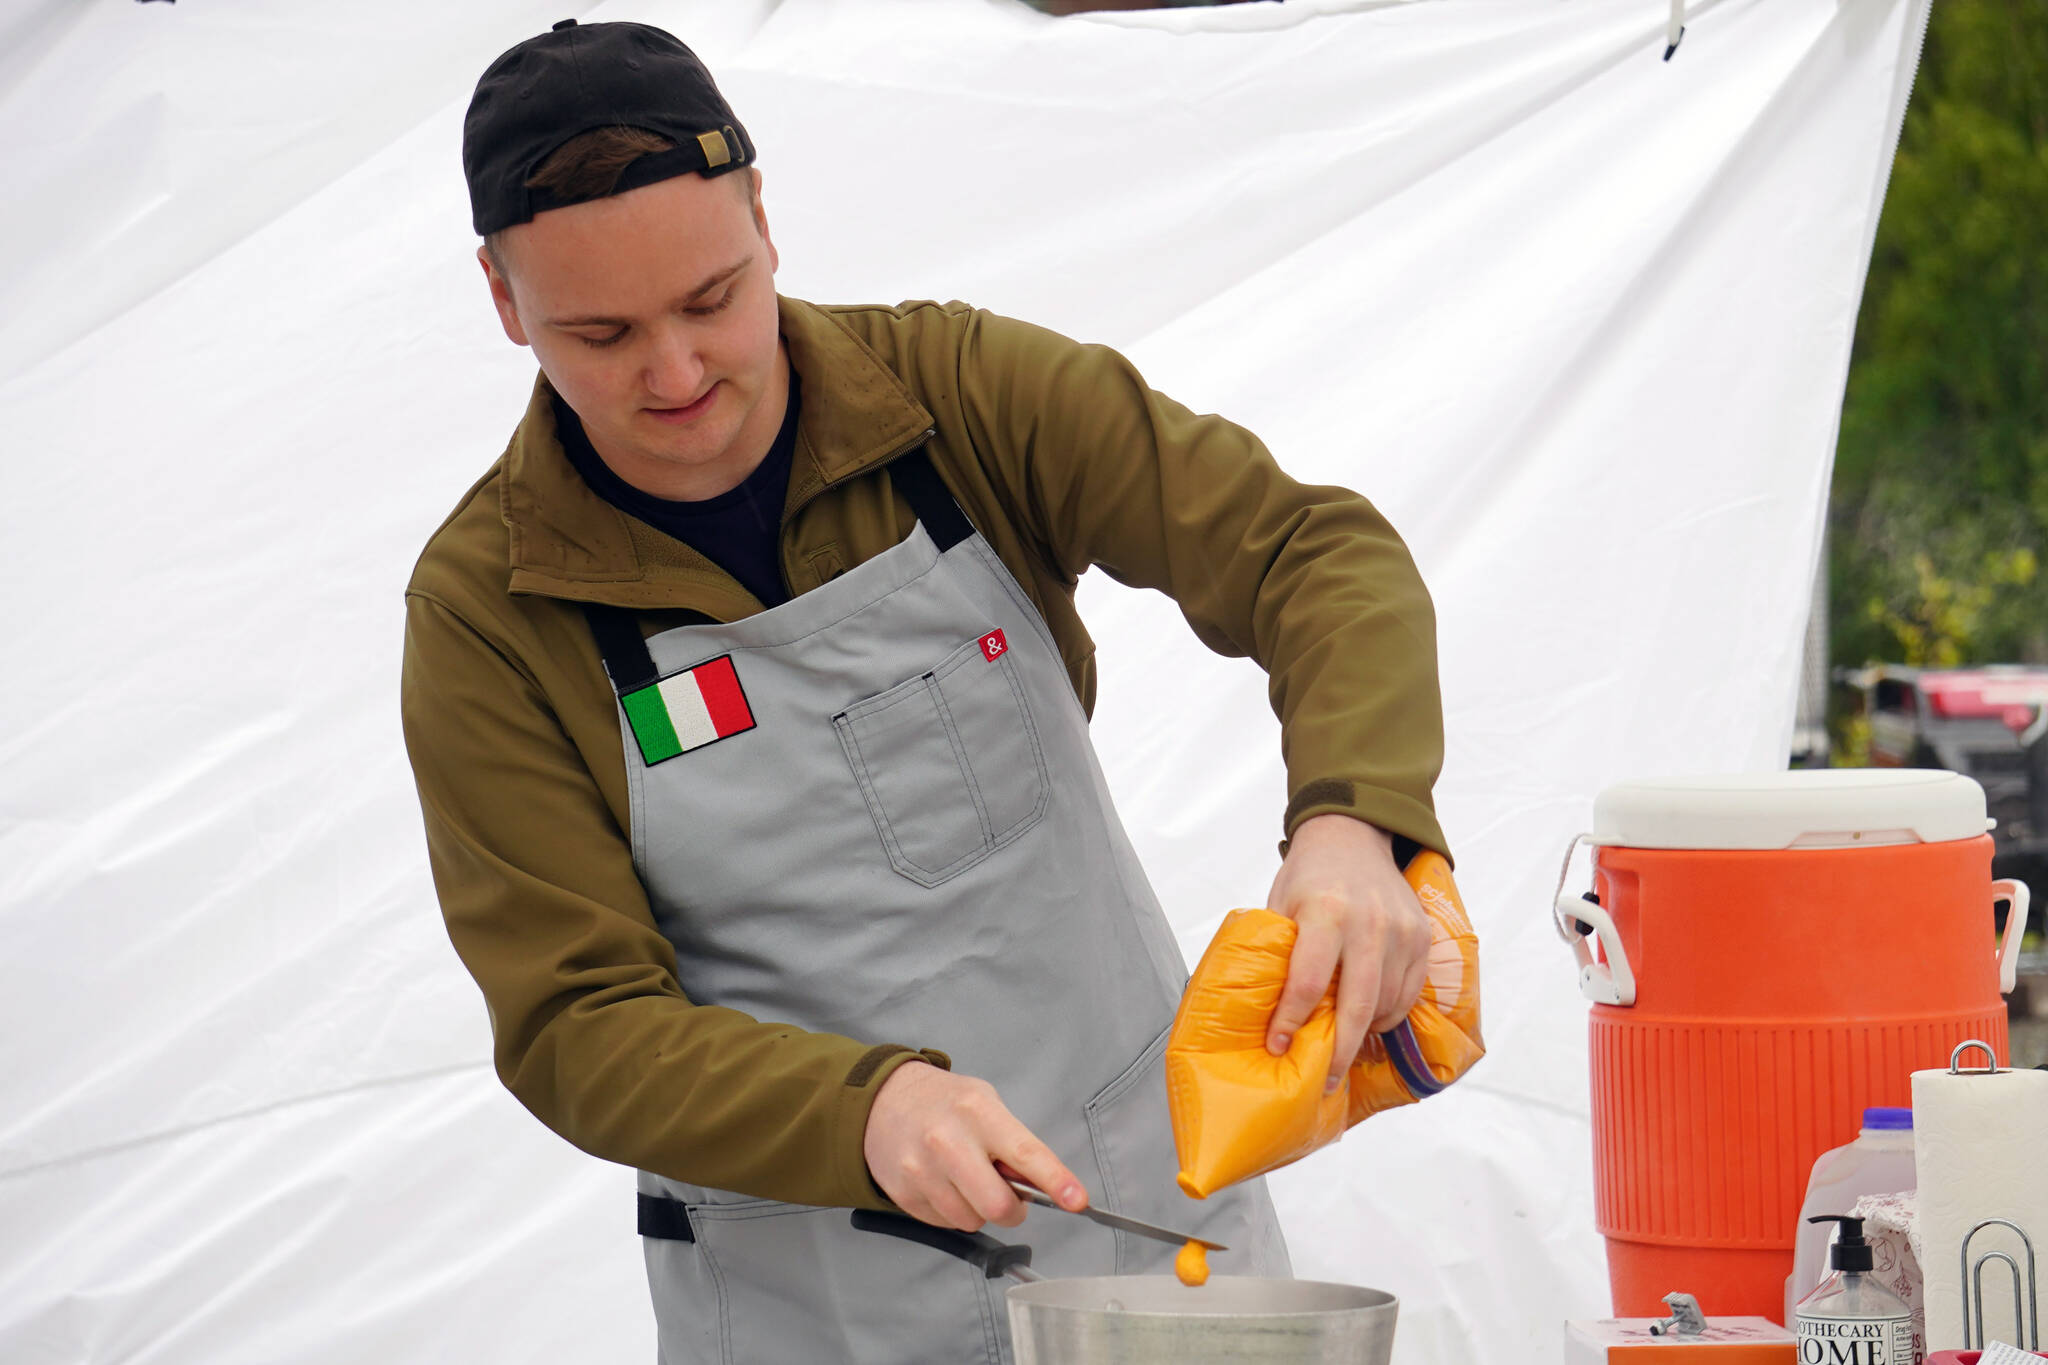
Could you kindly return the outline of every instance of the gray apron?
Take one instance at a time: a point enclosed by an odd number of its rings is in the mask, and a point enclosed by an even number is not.
[[[1115,813],[1066,669],[1043,619],[917,450],[888,470],[920,521],[905,541],[788,602],[737,622],[681,625],[644,641],[627,612],[587,607],[621,701],[634,858],[689,999],[812,1030],[944,1050],[958,1072],[983,1077],[1105,1206],[1231,1245],[1213,1260],[1218,1273],[1285,1275],[1290,1271],[1268,1195],[1257,1181],[1197,1203],[1179,1192],[1163,1074],[1163,1043],[1186,976],[1176,942]],[[848,1210],[794,1205],[642,1174],[641,1220],[663,1365],[709,1362],[1009,1362],[1004,1287],[940,1251],[851,1227]],[[1034,1267],[1051,1277],[1170,1272],[1174,1248],[1038,1209],[1018,1231],[989,1230],[1035,1247]],[[669,719],[647,717],[657,679]]]

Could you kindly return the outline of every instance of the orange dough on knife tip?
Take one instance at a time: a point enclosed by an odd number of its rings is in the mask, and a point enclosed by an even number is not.
[[[1208,1280],[1207,1248],[1201,1241],[1188,1240],[1176,1255],[1174,1266],[1176,1276],[1182,1284],[1192,1287],[1204,1285]]]

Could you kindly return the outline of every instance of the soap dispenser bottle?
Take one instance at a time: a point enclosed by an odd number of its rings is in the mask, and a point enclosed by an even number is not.
[[[1841,1224],[1839,1238],[1830,1250],[1831,1273],[1796,1305],[1795,1317],[1798,1361],[1803,1365],[1916,1365],[1910,1309],[1871,1275],[1873,1252],[1863,1235],[1862,1219],[1843,1215],[1816,1215],[1809,1222],[1835,1221]]]

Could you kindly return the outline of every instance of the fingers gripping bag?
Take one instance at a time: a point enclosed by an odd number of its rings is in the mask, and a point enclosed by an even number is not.
[[[1228,915],[1190,978],[1171,1029],[1164,1059],[1170,1110],[1180,1165],[1179,1186],[1195,1199],[1284,1165],[1336,1140],[1350,1126],[1377,1112],[1429,1097],[1460,1077],[1485,1054],[1481,1032],[1477,939],[1443,857],[1426,849],[1411,860],[1404,874],[1429,918],[1432,935],[1422,993],[1403,1024],[1383,1035],[1370,1035],[1338,1089],[1323,1093],[1335,1045],[1335,981],[1280,1057],[1265,1049],[1266,1030],[1284,988],[1297,927],[1291,919],[1266,909],[1235,910]]]
[[[1485,1054],[1481,1023],[1477,938],[1444,858],[1426,849],[1410,862],[1404,874],[1432,924],[1422,993],[1402,1026],[1385,1034],[1367,1035],[1358,1060],[1347,1072],[1348,1127],[1373,1114],[1432,1096],[1464,1075]]]

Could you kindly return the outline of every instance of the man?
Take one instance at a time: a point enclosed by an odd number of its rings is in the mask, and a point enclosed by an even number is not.
[[[1286,1254],[1257,1181],[1197,1204],[1177,1192],[1159,1054],[1186,972],[1115,813],[1087,736],[1094,648],[1071,605],[1075,577],[1091,565],[1173,595],[1204,642],[1267,668],[1289,763],[1288,839],[1269,902],[1302,926],[1270,1045],[1277,1054],[1336,977],[1340,1074],[1368,1033],[1401,1020],[1420,989],[1429,929],[1397,866],[1416,846],[1444,847],[1429,799],[1442,748],[1430,603],[1397,536],[1355,493],[1294,484],[1248,432],[1153,393],[1115,353],[958,305],[823,308],[781,297],[753,145],[695,56],[659,29],[568,21],[502,55],[482,77],[465,123],[464,154],[483,271],[508,338],[533,349],[543,373],[507,450],[429,541],[408,588],[403,710],[437,886],[453,943],[486,995],[502,1080],[540,1119],[588,1152],[640,1168],[642,1229],[664,1360],[1005,1360],[1008,1326],[994,1287],[929,1248],[850,1227],[847,1207],[892,1208],[955,1229],[1023,1220],[1003,1165],[1076,1210],[1095,1192],[1119,1209],[1231,1244],[1218,1269],[1284,1275]],[[1038,1269],[1055,1276],[1162,1270],[1172,1250],[1044,1212],[1029,1227]]]

